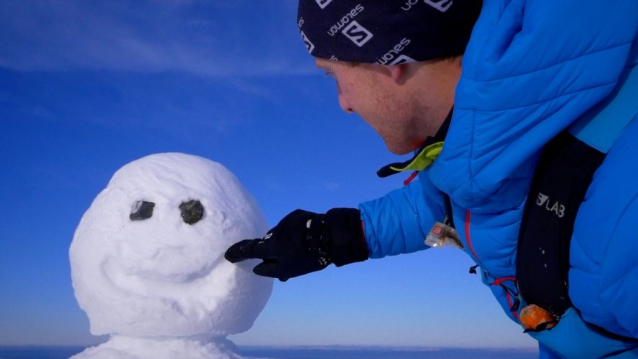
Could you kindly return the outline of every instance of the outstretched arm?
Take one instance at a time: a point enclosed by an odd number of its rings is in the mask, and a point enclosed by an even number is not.
[[[248,259],[260,259],[264,261],[252,270],[259,275],[277,278],[282,281],[323,269],[332,263],[339,266],[368,259],[418,251],[426,248],[424,240],[435,221],[444,221],[443,196],[428,182],[428,178],[424,177],[401,189],[395,190],[376,200],[361,204],[359,209],[347,208],[337,208],[329,210],[325,215],[301,210],[293,211],[283,219],[262,238],[242,240],[228,249],[225,256],[227,260],[234,263]]]

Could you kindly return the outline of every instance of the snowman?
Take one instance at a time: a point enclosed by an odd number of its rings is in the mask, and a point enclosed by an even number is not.
[[[272,291],[272,280],[254,275],[251,270],[255,263],[232,264],[224,260],[224,251],[240,239],[261,237],[269,228],[256,203],[235,177],[222,165],[200,157],[176,153],[167,153],[148,156],[128,164],[116,172],[105,189],[98,195],[84,215],[75,233],[70,249],[70,258],[74,291],[80,306],[89,316],[91,333],[95,335],[110,334],[108,342],[88,349],[72,358],[159,359],[240,358],[233,343],[225,337],[248,330],[264,307]]]

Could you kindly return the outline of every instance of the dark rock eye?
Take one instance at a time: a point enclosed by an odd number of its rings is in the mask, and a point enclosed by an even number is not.
[[[179,207],[184,222],[191,225],[196,223],[202,219],[204,215],[204,208],[200,202],[196,200],[190,200],[190,201],[182,203]]]
[[[132,210],[129,217],[131,221],[135,221],[144,220],[152,217],[155,204],[152,202],[142,201],[138,201],[133,204]]]

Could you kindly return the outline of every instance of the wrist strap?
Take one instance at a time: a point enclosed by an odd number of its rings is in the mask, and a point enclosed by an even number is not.
[[[361,225],[360,210],[351,208],[336,208],[328,211],[325,216],[324,220],[326,228],[324,234],[330,241],[327,247],[331,249],[330,255],[332,263],[339,267],[350,263],[363,261],[368,259],[368,253]]]

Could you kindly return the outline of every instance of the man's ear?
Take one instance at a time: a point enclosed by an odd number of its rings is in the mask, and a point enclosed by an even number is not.
[[[406,64],[399,64],[397,65],[393,65],[387,66],[388,69],[390,73],[390,75],[392,79],[395,83],[401,84],[405,81],[404,77],[406,74]]]

